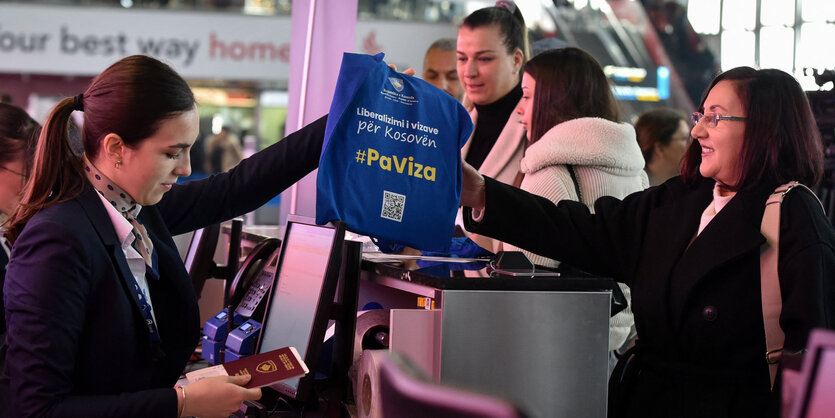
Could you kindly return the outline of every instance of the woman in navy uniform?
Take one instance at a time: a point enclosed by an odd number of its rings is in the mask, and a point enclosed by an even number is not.
[[[173,387],[200,338],[197,298],[171,236],[236,217],[255,209],[317,167],[325,126],[325,117],[245,160],[229,171],[198,181],[176,184],[177,178],[190,175],[189,150],[198,136],[198,115],[194,97],[187,83],[168,66],[144,55],[123,58],[95,78],[83,94],[60,101],[45,122],[22,203],[9,222],[9,237],[15,241],[6,277],[6,310],[9,332],[2,386],[8,397],[13,416],[67,416],[126,417],[229,416],[244,400],[260,398],[260,389],[244,389],[248,375],[204,379],[181,389]],[[85,154],[79,158],[68,148],[67,121],[74,110],[84,112],[83,138]]]

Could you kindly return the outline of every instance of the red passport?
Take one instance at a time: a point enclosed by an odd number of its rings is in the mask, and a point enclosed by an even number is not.
[[[265,386],[288,379],[302,377],[310,371],[294,347],[285,347],[279,349],[260,354],[256,354],[242,359],[186,373],[189,383],[193,383],[204,378],[216,376],[229,376],[247,374],[252,376],[251,380],[244,387],[249,388],[255,388]]]

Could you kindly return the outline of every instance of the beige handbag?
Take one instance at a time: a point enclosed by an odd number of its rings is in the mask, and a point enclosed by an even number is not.
[[[778,275],[778,257],[780,218],[780,209],[783,199],[788,192],[795,188],[800,188],[804,189],[817,198],[813,191],[804,185],[793,181],[776,188],[767,200],[761,226],[761,232],[767,241],[762,247],[760,263],[761,279],[762,307],[767,350],[764,357],[769,365],[772,390],[777,374],[780,360],[782,353],[785,335],[779,324],[779,320],[782,308],[782,301]]]

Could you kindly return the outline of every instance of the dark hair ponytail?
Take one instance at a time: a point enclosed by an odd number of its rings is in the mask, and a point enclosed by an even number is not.
[[[497,25],[504,38],[504,44],[508,53],[512,54],[517,48],[521,50],[523,54],[523,66],[529,55],[528,36],[527,27],[525,23],[524,18],[519,9],[513,2],[506,1],[502,2],[497,2],[497,6],[483,8],[475,11],[466,17],[460,26],[474,29],[480,27],[491,25]]]
[[[72,151],[68,132],[70,115],[75,110],[83,110],[85,114],[82,135],[84,150],[92,161],[99,153],[102,141],[109,133],[117,134],[128,147],[135,147],[156,132],[162,122],[192,109],[195,104],[193,93],[187,83],[169,66],[151,57],[134,55],[122,59],[112,65],[94,79],[83,95],[63,99],[57,104],[48,117],[43,127],[35,155],[32,174],[25,187],[21,204],[10,220],[7,236],[13,241],[19,235],[27,221],[38,212],[52,204],[72,199],[82,192],[86,179],[82,171],[80,158]]]

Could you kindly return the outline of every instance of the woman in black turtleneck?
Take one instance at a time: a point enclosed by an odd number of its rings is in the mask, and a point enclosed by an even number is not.
[[[513,111],[522,96],[522,91],[518,83],[507,93],[497,101],[487,104],[475,103],[475,110],[473,114],[478,116],[477,123],[466,154],[466,161],[475,167],[480,167],[492,149],[502,131],[510,120]]]
[[[468,100],[475,105],[471,113],[475,127],[473,135],[462,150],[465,160],[483,174],[503,182],[518,186],[521,181],[519,169],[525,146],[524,130],[513,110],[523,95],[520,85],[521,69],[524,64],[527,50],[527,32],[523,17],[513,2],[499,1],[496,6],[479,9],[465,18],[458,32],[457,47],[458,62],[457,70]],[[498,250],[498,243],[485,237],[471,236],[479,245],[494,252]]]

